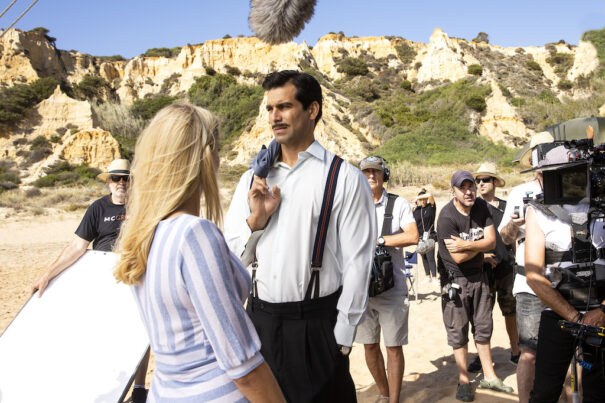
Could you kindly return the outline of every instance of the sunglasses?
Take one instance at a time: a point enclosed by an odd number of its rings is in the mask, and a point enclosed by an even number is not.
[[[125,180],[123,181],[127,183],[129,182],[129,176],[127,175],[111,175],[110,177],[111,181],[117,183],[121,180]]]
[[[487,177],[483,178],[476,178],[475,181],[476,184],[484,183],[488,183],[492,182],[493,177]]]

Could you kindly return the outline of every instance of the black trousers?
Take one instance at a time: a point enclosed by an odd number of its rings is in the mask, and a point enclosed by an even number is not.
[[[430,275],[434,278],[436,278],[436,267],[435,254],[435,250],[433,250],[425,254],[420,254],[421,258],[422,256],[423,265],[425,272],[426,277]]]
[[[534,403],[543,402],[558,402],[561,391],[576,345],[576,341],[572,335],[559,327],[558,321],[564,319],[552,311],[543,311],[541,315],[538,339],[534,384],[529,401]],[[605,379],[603,372],[602,352],[591,346],[583,344],[584,360],[593,364],[591,370],[582,369],[583,403],[598,402],[605,402]]]
[[[333,332],[337,316],[336,304],[340,295],[340,291],[325,297],[298,302],[269,303],[250,296],[247,306],[247,311],[262,343],[261,352],[277,380],[288,402],[297,403],[318,402],[356,402],[355,386],[349,372],[349,358],[342,355],[338,350]]]

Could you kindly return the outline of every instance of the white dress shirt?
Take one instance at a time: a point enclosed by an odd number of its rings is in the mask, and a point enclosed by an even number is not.
[[[266,181],[270,188],[277,184],[281,191],[281,202],[264,229],[252,233],[246,221],[250,213],[248,196],[253,173],[250,169],[243,175],[236,189],[225,220],[224,235],[230,248],[247,267],[253,262],[255,253],[258,263],[256,274],[259,299],[275,303],[302,301],[309,283],[311,274],[311,259],[327,176],[334,155],[315,141],[307,150],[298,154],[298,161],[292,168],[281,162],[273,163]],[[338,315],[334,333],[338,344],[351,346],[355,335],[355,329],[365,310],[368,299],[368,286],[377,233],[376,217],[372,195],[367,180],[359,170],[344,161],[340,169],[324,251],[322,268],[320,272],[320,297],[330,295],[342,286],[343,290],[338,302]]]

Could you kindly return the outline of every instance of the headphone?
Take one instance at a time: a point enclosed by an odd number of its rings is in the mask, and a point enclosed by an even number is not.
[[[387,183],[390,177],[390,171],[388,167],[387,166],[388,161],[382,157],[378,156],[368,156],[360,162],[359,166],[361,167],[364,162],[375,163],[379,161],[383,169],[383,181]]]

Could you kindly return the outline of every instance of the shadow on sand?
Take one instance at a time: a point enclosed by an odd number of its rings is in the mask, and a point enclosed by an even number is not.
[[[431,361],[434,371],[427,373],[408,373],[404,376],[402,386],[402,395],[400,399],[401,403],[424,402],[437,402],[441,403],[452,402],[458,402],[455,398],[458,376],[458,371],[452,354]],[[507,394],[476,388],[483,377],[483,372],[475,374],[469,372],[469,377],[474,391],[475,391],[475,402],[505,403],[518,401],[515,382],[505,382],[516,390],[513,394]],[[515,374],[517,368],[508,361],[510,354],[510,350],[496,347],[491,350],[497,376],[503,379]],[[371,384],[357,390],[358,403],[371,403],[375,402],[379,392],[375,384]],[[469,362],[474,358],[475,354],[468,354]]]

